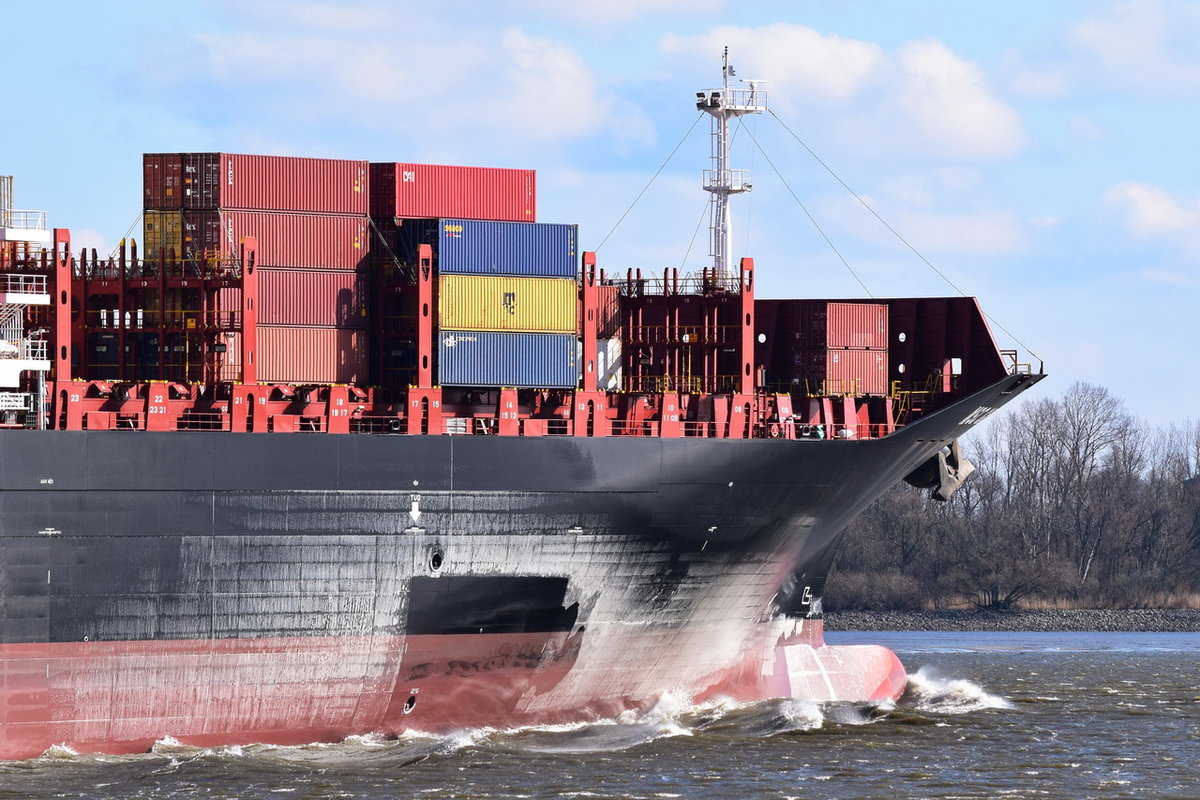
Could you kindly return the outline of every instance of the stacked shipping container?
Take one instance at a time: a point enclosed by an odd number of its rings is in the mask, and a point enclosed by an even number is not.
[[[574,388],[578,381],[577,350],[578,310],[576,226],[551,224],[441,219],[407,224],[403,247],[413,250],[421,243],[433,244],[439,276],[438,323],[439,333],[438,382],[448,386],[499,386],[541,388]]]
[[[155,257],[160,250],[191,262],[230,260],[235,257],[242,237],[253,236],[258,238],[260,263],[278,268],[355,270],[362,265],[368,243],[368,219],[364,216],[233,210],[190,210],[178,211],[146,210],[144,214],[144,247],[147,254]]]
[[[151,257],[179,258],[194,269],[234,260],[243,237],[255,236],[259,247],[258,378],[266,382],[367,382],[366,277],[369,230],[368,163],[361,161],[206,153],[177,154],[148,154],[144,157],[145,251]],[[240,310],[239,289],[220,291],[215,301],[222,310]],[[228,353],[233,354],[235,337],[228,337]]]
[[[371,165],[371,211],[381,264],[415,265],[419,245],[431,245],[437,272],[437,383],[446,386],[572,388],[578,383],[577,351],[578,255],[576,226],[537,224],[534,171],[390,163]],[[413,353],[410,343],[403,335],[379,338],[384,366]]]
[[[414,263],[418,245],[427,244],[432,245],[440,274],[501,275],[576,279],[578,268],[577,225],[537,223],[528,224],[448,218],[429,220],[406,220],[397,226],[392,248],[404,263]]]
[[[770,339],[759,348],[758,361],[767,367],[769,383],[799,388],[810,394],[833,395],[884,395],[888,393],[889,360],[888,355],[888,305],[879,303],[818,301],[814,300],[767,300],[758,302],[760,326],[787,333],[785,340]],[[773,317],[776,321],[773,327],[767,321]]]
[[[535,222],[536,200],[535,172],[523,170],[396,163],[374,163],[370,165],[370,209],[373,232],[372,260],[378,268],[375,283],[375,324],[372,337],[377,381],[386,387],[403,388],[415,377],[416,347],[415,327],[416,317],[411,281],[399,267],[414,265],[417,245],[424,243],[436,244],[439,218],[524,223]],[[464,308],[464,314],[477,313]]]
[[[418,219],[455,218],[519,222],[534,222],[536,217],[536,195],[535,172],[531,170],[448,166],[404,163],[371,163],[370,168],[370,214],[380,226],[386,226],[399,219]]]
[[[242,155],[219,153],[170,153],[144,155],[144,208],[160,210],[196,209],[200,210],[231,209],[352,215],[365,217],[368,213],[368,165],[365,161],[275,156]]]
[[[253,235],[258,241],[258,379],[267,382],[367,382],[367,345],[376,349],[377,363],[404,362],[390,375],[410,377],[414,355],[411,275],[393,267],[413,265],[419,244],[432,244],[437,271],[438,383],[453,385],[567,388],[577,385],[577,232],[574,225],[537,225],[534,171],[241,155],[220,153],[147,154],[144,158],[144,254],[174,260],[198,275],[235,259],[242,238]],[[154,341],[171,341],[171,364],[192,352],[191,331],[163,331]],[[236,313],[241,307],[240,289],[221,289],[199,302]],[[239,339],[236,333],[222,333],[227,348],[221,378],[239,379],[230,369]],[[147,296],[136,307],[166,308],[169,304]],[[370,263],[385,267],[370,277]],[[186,368],[165,377],[188,377]],[[161,315],[185,319],[187,312]]]

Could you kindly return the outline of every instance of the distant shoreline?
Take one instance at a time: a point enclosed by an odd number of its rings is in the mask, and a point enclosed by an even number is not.
[[[824,616],[825,631],[936,631],[951,632],[964,631],[1060,632],[1200,632],[1200,609],[1135,609],[1113,610],[1091,609],[1059,610],[1020,610],[998,611],[968,609],[964,610],[914,611],[908,610],[827,612]]]

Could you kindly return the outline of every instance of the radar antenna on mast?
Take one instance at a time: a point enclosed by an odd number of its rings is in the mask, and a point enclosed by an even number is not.
[[[731,89],[729,80],[737,74],[729,62],[727,46],[723,56],[723,83],[722,88],[696,93],[697,108],[711,115],[711,156],[712,168],[703,172],[703,188],[710,193],[710,253],[718,280],[733,279],[730,248],[732,228],[729,206],[729,195],[742,193],[752,189],[748,170],[733,169],[729,168],[729,147],[728,124],[730,119],[766,111],[766,92],[759,89],[762,80],[741,80],[750,87],[746,89]]]

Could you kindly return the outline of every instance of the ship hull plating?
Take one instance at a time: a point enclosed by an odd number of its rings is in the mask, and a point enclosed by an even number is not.
[[[822,586],[845,523],[874,498],[1029,383],[1014,375],[885,439],[868,441],[373,435],[292,435],[120,432],[4,432],[0,473],[0,758],[28,758],[59,742],[83,750],[134,752],[169,734],[190,744],[332,740],[359,733],[596,719],[647,706],[671,690],[696,699],[798,696],[821,700],[880,700],[903,691],[903,668],[886,649],[825,647],[819,617]]]

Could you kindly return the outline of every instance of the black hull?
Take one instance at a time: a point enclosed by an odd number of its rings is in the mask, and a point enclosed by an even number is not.
[[[53,654],[20,661],[21,652],[86,654],[93,649],[107,659],[148,643],[239,647],[261,655],[282,642],[309,640],[323,654],[286,680],[319,683],[327,642],[353,641],[389,716],[422,725],[415,708],[395,708],[396,698],[416,697],[423,681],[461,671],[528,676],[494,684],[518,692],[479,721],[553,718],[573,706],[584,715],[638,705],[675,688],[693,693],[746,684],[739,670],[757,670],[774,646],[805,626],[783,616],[819,618],[823,582],[845,524],[869,502],[1037,378],[1012,376],[885,439],[857,441],[722,439],[8,431],[0,439],[0,637],[9,684],[45,665],[47,698],[55,689]],[[79,741],[141,741],[132,726]],[[39,707],[40,700],[16,702],[7,694],[8,722]],[[29,729],[7,752],[24,754],[44,729]],[[505,637],[504,648],[478,651],[472,638]],[[294,725],[321,739],[354,730]],[[808,624],[806,644],[820,646],[820,625]],[[79,689],[81,677],[62,674],[58,687]],[[443,709],[442,722],[478,721]],[[364,716],[359,728],[379,727]]]

